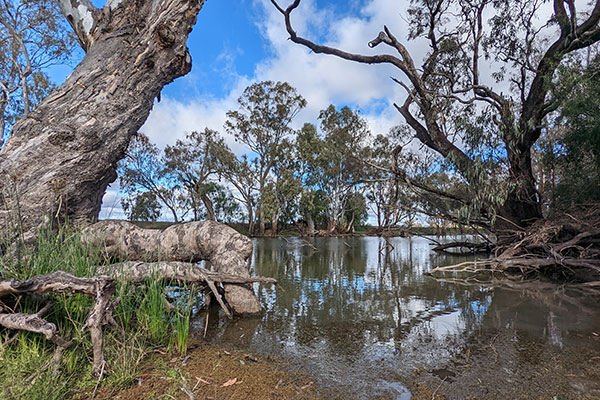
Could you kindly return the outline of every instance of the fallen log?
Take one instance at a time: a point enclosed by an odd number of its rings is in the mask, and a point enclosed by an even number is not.
[[[246,278],[250,277],[247,266],[247,260],[252,252],[252,243],[250,239],[227,226],[213,221],[192,222],[173,225],[163,230],[143,229],[125,221],[107,221],[98,222],[84,229],[82,233],[82,240],[87,243],[102,246],[106,257],[123,261],[140,260],[151,262],[167,262],[174,261],[191,262],[206,261],[210,263],[216,272],[234,275]],[[243,284],[226,283],[224,287],[225,297],[234,314],[259,314],[262,308],[251,287]]]

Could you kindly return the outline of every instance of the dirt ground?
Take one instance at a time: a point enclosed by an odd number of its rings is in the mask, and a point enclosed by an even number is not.
[[[190,346],[187,356],[181,357],[155,353],[146,360],[135,383],[125,390],[106,388],[99,389],[94,399],[136,400],[140,399],[157,400],[175,399],[180,400],[237,400],[265,400],[269,399],[298,400],[350,400],[357,399],[350,393],[342,393],[334,389],[322,389],[315,383],[316,379],[305,372],[299,371],[282,359],[266,355],[250,354],[200,342],[196,342]],[[414,383],[411,388],[414,400],[443,400],[446,398],[426,384]],[[375,400],[392,400],[385,398]]]
[[[222,348],[199,342],[191,345],[186,357],[175,357],[164,354],[154,354],[145,362],[135,384],[126,390],[118,391],[105,388],[99,391],[95,398],[104,400],[113,399],[125,400],[144,399],[203,399],[210,400],[233,399],[255,400],[270,399],[287,399],[308,400],[325,398],[308,375],[298,372],[290,371],[284,361],[268,356],[253,355],[237,351],[229,351]]]
[[[558,354],[546,351],[544,344],[526,337],[505,337],[499,332],[481,336],[471,341],[462,356],[458,357],[444,369],[432,371],[422,370],[403,380],[412,392],[412,400],[527,399],[600,400],[600,337],[586,338],[582,341],[588,346],[593,345],[586,352],[581,349],[567,354]],[[354,396],[350,393],[342,393],[332,388],[323,389],[316,383],[318,379],[305,371],[301,371],[282,359],[268,355],[250,354],[213,345],[199,341],[192,344],[186,357],[155,353],[147,359],[134,385],[124,390],[100,389],[95,398],[104,400],[113,399],[125,400],[144,399],[200,399],[213,400],[236,399],[245,400],[288,399],[292,400],[335,399],[353,400]],[[375,400],[392,400],[394,397],[376,397]]]

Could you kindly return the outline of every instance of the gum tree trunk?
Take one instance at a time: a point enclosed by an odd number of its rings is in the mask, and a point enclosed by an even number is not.
[[[246,263],[252,252],[252,243],[249,238],[236,232],[233,228],[213,221],[192,222],[173,225],[163,230],[143,229],[125,221],[101,221],[83,230],[83,240],[90,244],[103,246],[106,257],[127,260],[159,261],[168,262],[173,261],[196,262],[205,260],[211,264],[215,271],[244,278],[250,277]],[[250,285],[224,284],[224,297],[234,313],[239,315],[260,313],[262,309]]]
[[[36,228],[44,223],[67,220],[76,224],[97,220],[106,187],[116,179],[115,167],[123,156],[132,137],[146,120],[155,100],[165,85],[190,71],[191,59],[185,43],[203,4],[202,0],[143,1],[139,0],[109,0],[103,9],[97,9],[87,0],[57,0],[64,14],[73,27],[87,55],[62,86],[14,126],[10,140],[0,152],[0,225],[17,227],[27,242],[35,237]]]

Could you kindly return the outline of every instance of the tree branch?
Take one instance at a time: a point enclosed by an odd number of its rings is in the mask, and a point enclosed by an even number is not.
[[[81,46],[86,52],[93,42],[93,34],[97,24],[98,17],[101,12],[92,4],[90,0],[57,0],[62,13],[69,22],[77,36],[79,42]],[[109,4],[119,4],[120,0],[108,0]]]

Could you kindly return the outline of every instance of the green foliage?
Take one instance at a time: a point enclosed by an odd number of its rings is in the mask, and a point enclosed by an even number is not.
[[[129,196],[122,199],[122,207],[127,216],[130,221],[141,221],[152,222],[157,221],[161,213],[161,205],[155,193],[151,192],[142,192],[134,196],[136,197]]]
[[[213,219],[213,201],[208,193],[215,192],[215,186],[208,180],[218,173],[221,163],[221,158],[227,156],[228,149],[222,137],[215,131],[207,128],[202,132],[193,132],[187,135],[185,140],[178,140],[175,145],[166,147],[164,160],[167,171],[175,175],[187,192],[187,197],[191,206],[195,220],[201,220],[203,206],[208,218]]]
[[[291,122],[301,109],[306,106],[306,100],[291,86],[285,82],[277,82],[265,81],[248,86],[238,100],[239,111],[227,111],[227,120],[224,128],[239,141],[247,146],[257,157],[249,164],[255,172],[251,175],[255,180],[254,186],[258,191],[258,216],[264,227],[266,207],[264,199],[267,194],[267,184],[269,183],[270,175],[287,156],[285,152],[290,146],[289,138],[294,132],[290,126]],[[275,204],[276,213],[281,213],[282,209],[279,204]],[[279,200],[279,194],[274,197]]]
[[[128,210],[133,210],[137,202],[137,198],[141,193],[150,192],[142,204],[146,206],[152,206],[152,195],[164,205],[171,213],[175,222],[179,222],[179,213],[186,209],[188,199],[179,191],[180,183],[172,171],[167,167],[159,149],[142,133],[138,133],[130,144],[125,157],[120,163],[117,171],[122,189],[128,198],[122,200],[122,206]],[[146,208],[142,214],[152,215],[154,210]]]
[[[552,205],[560,208],[567,207],[574,203],[588,203],[600,201],[600,58],[598,56],[587,65],[581,60],[576,60],[571,64],[560,69],[561,83],[554,89],[564,96],[555,125],[540,142],[537,148],[541,155],[541,162],[547,174],[552,174],[553,189],[551,193]]]
[[[56,0],[7,0],[0,3],[0,146],[10,133],[11,127],[16,121],[35,107],[53,88],[46,71],[48,67],[66,62],[73,54],[76,42],[71,30],[66,27],[67,22],[60,12]]]

